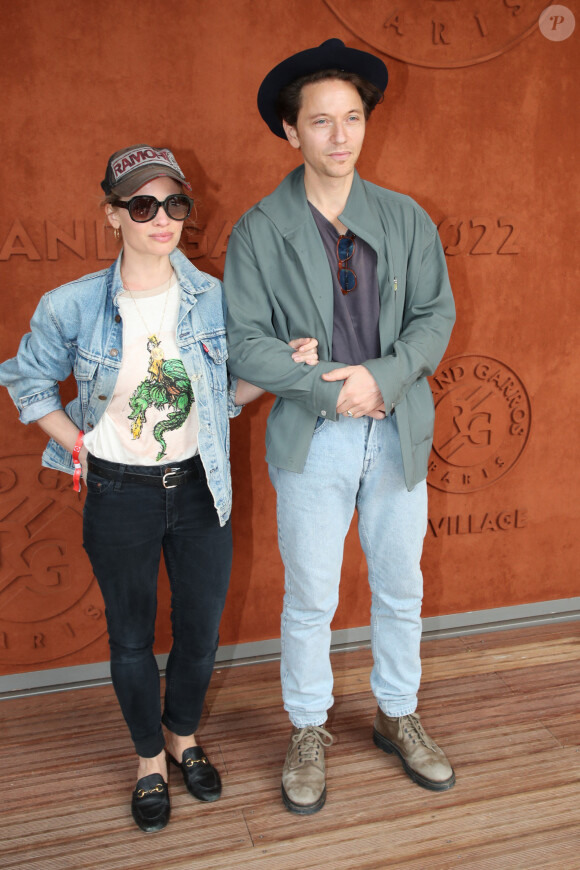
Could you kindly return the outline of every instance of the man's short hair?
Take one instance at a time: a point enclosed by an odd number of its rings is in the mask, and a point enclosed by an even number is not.
[[[297,117],[302,104],[302,90],[305,85],[331,79],[336,79],[349,82],[356,88],[363,104],[365,119],[369,117],[375,106],[383,100],[383,92],[377,87],[356,73],[335,69],[319,70],[319,71],[297,78],[281,90],[276,101],[276,111],[280,121],[284,121],[292,127],[296,127]]]

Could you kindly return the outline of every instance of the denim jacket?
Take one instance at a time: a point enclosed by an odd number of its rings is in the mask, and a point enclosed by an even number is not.
[[[111,400],[122,361],[122,326],[117,297],[123,292],[119,258],[110,268],[81,278],[47,293],[42,297],[31,321],[31,331],[22,338],[17,356],[0,364],[0,384],[7,387],[24,423],[30,423],[62,407],[58,385],[73,372],[79,394],[64,410],[80,429],[88,431],[94,428]],[[229,419],[241,411],[234,406],[235,381],[229,384],[226,365],[225,304],[220,281],[200,271],[180,252],[175,250],[170,258],[180,286],[180,305],[177,330],[177,342],[182,360],[194,390],[199,421],[199,450],[221,525],[225,524],[231,512],[231,483],[229,465]],[[73,473],[72,454],[50,439],[41,461],[47,467]]]

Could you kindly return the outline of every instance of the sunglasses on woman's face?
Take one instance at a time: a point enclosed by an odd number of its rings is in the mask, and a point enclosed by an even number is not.
[[[128,210],[130,218],[136,222],[148,222],[155,218],[160,207],[162,207],[169,218],[178,221],[183,221],[189,216],[194,201],[184,194],[174,194],[167,197],[163,202],[150,195],[137,195],[126,201],[121,200],[115,203],[113,207],[120,207]]]

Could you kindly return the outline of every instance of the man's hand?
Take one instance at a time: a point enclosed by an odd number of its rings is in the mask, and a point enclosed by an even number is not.
[[[321,376],[325,381],[334,381],[343,380],[344,383],[337,400],[337,412],[345,416],[351,417],[370,416],[377,420],[385,417],[383,397],[373,376],[367,368],[361,365],[355,365],[336,369]]]
[[[312,366],[318,364],[318,341],[314,338],[297,338],[288,343],[295,351],[292,355],[292,359],[298,363],[305,363]]]

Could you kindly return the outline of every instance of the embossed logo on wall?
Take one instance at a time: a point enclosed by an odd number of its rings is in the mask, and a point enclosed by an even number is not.
[[[35,665],[61,658],[82,649],[103,635],[106,630],[102,598],[82,546],[82,506],[72,489],[70,475],[40,468],[38,454],[5,457],[0,459],[0,665]]]
[[[521,380],[506,364],[487,356],[465,355],[444,360],[431,380],[431,384],[436,410],[436,420],[433,447],[429,466],[428,483],[439,490],[456,493],[469,493],[485,488],[504,476],[517,462],[528,440],[531,421],[531,409],[529,397]]]
[[[432,68],[452,68],[469,66],[490,60],[510,50],[537,29],[539,16],[546,6],[546,0],[489,0],[485,4],[474,0],[416,0],[412,3],[378,0],[325,0],[326,4],[343,24],[370,46],[385,54],[410,64]]]

